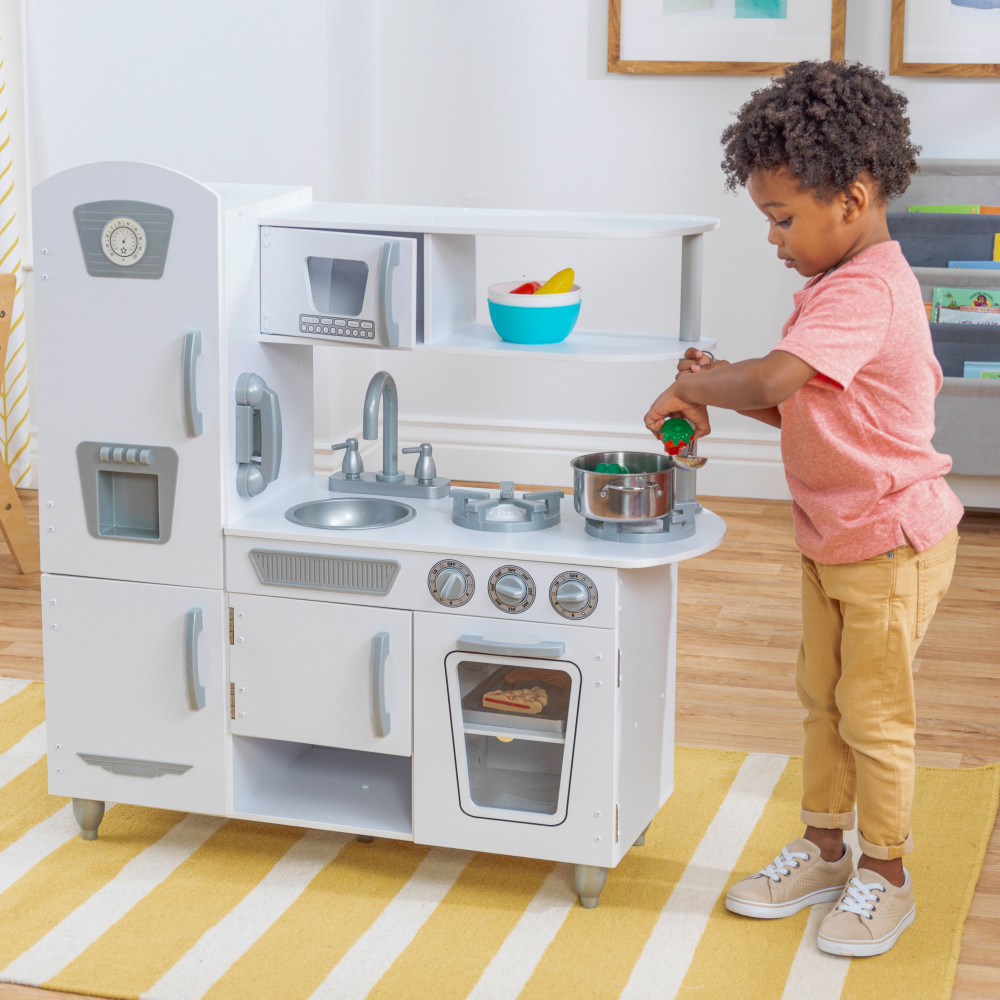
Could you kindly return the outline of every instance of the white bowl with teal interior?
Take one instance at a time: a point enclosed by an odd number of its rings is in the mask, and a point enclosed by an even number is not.
[[[511,294],[513,289],[524,283],[523,280],[488,285],[488,309],[495,330],[503,341],[520,344],[549,344],[561,342],[569,335],[578,320],[581,304],[581,287],[574,284],[568,292],[543,294]]]

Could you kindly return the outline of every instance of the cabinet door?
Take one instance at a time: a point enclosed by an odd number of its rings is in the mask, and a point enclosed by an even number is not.
[[[412,615],[400,610],[338,605],[324,602],[233,594],[234,631],[230,662],[230,679],[233,686],[234,714],[230,727],[234,734],[402,756],[411,755],[411,683]]]
[[[49,789],[54,794],[217,814],[226,812],[225,755],[226,738],[223,657],[226,635],[222,592],[44,574],[42,584]]]

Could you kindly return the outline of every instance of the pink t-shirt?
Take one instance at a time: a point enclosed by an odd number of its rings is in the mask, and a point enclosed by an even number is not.
[[[951,469],[951,458],[933,450],[934,399],[943,382],[940,366],[935,358],[919,285],[895,241],[871,246],[839,268],[813,278],[794,297],[794,310],[782,332],[782,342],[773,349],[795,354],[819,373],[780,405],[782,454],[793,503],[796,542],[803,553],[819,563],[859,562],[909,542],[920,552],[942,539],[960,520],[964,507],[942,477]]]

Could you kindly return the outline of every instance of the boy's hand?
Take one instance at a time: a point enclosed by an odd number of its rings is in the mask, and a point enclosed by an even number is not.
[[[659,395],[649,409],[645,417],[645,423],[652,433],[657,436],[664,422],[670,417],[682,417],[690,422],[694,428],[692,442],[709,434],[711,430],[707,407],[703,405],[689,403],[681,399],[675,394],[672,386]]]
[[[698,348],[693,347],[687,349],[683,358],[678,364],[678,372],[695,372],[704,371],[729,364],[729,362],[716,358],[711,352],[703,351]]]

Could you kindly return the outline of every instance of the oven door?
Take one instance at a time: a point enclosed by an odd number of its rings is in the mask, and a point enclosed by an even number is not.
[[[261,333],[371,346],[413,348],[419,340],[418,305],[418,239],[394,234],[374,234],[302,228],[267,226],[261,228]]]
[[[524,643],[524,648],[472,633],[457,638],[457,649],[446,656],[444,666],[460,809],[468,816],[555,826],[565,821],[578,718],[580,675],[578,666],[564,659],[565,647],[561,642]]]
[[[416,612],[414,616],[414,837],[418,842],[483,851],[606,865],[614,847],[616,691],[614,630]]]

